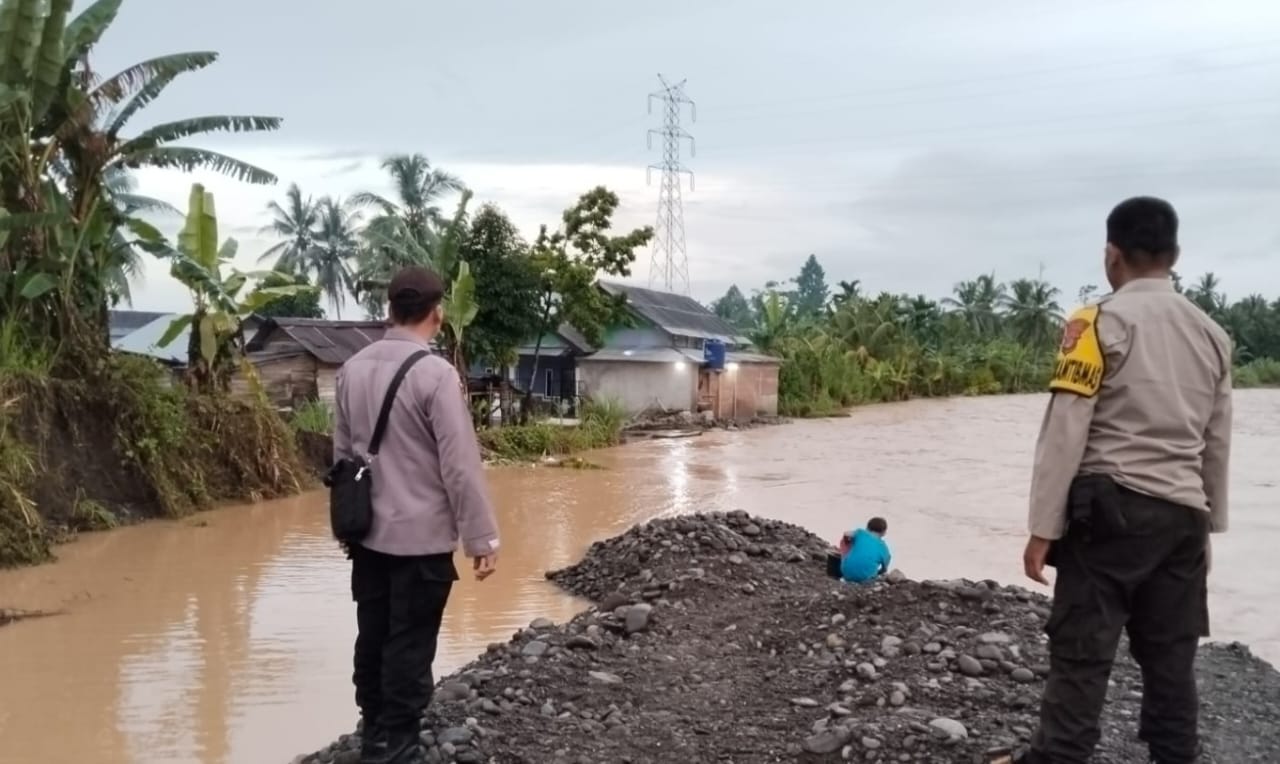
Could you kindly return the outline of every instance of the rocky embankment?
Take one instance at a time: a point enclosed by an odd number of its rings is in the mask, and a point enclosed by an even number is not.
[[[628,423],[624,429],[625,433],[643,433],[659,431],[676,431],[685,430],[708,431],[718,429],[732,430],[751,429],[788,423],[787,419],[776,416],[756,416],[738,419],[717,419],[711,412],[669,411],[651,409],[641,413]]]
[[[0,607],[0,626],[2,626],[22,620],[26,619],[48,617],[61,614],[61,611],[35,611]]]
[[[798,527],[736,513],[660,519],[593,546],[581,563],[547,576],[566,589],[598,604],[564,625],[539,620],[441,683],[422,732],[429,762],[491,762],[502,764],[897,761],[902,762],[977,762],[992,748],[1025,743],[1033,729],[1048,658],[1041,630],[1050,603],[1040,595],[990,582],[912,582],[897,574],[874,586],[854,587],[827,578],[823,569],[827,543]],[[1280,673],[1239,645],[1203,647],[1199,664],[1203,732],[1214,763],[1280,762]],[[1136,667],[1124,657],[1114,673],[1098,762],[1146,762],[1136,734],[1141,682]],[[354,764],[358,759],[357,733],[297,762]]]

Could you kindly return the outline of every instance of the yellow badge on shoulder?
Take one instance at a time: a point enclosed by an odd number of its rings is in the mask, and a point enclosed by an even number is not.
[[[1070,392],[1087,397],[1096,396],[1101,387],[1104,373],[1104,357],[1098,336],[1096,323],[1099,311],[1098,305],[1090,305],[1075,311],[1065,324],[1061,343],[1057,355],[1055,370],[1049,386],[1052,391]]]

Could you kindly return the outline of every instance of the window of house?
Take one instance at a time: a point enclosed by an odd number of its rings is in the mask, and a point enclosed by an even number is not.
[[[554,375],[553,370],[549,369],[545,371],[545,395],[549,397],[553,396],[553,383]]]

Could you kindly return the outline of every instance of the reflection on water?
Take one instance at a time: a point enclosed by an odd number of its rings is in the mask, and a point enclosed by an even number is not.
[[[350,645],[354,632],[347,564],[328,537],[324,496],[313,494],[290,500],[222,510],[177,523],[158,523],[91,536],[61,549],[58,564],[0,574],[0,604],[28,608],[66,608],[68,614],[0,628],[0,763],[93,761],[108,764],[168,762],[277,763],[320,744],[355,721],[350,685]],[[659,514],[736,508],[798,523],[829,538],[877,513],[888,518],[896,562],[912,576],[1018,579],[1030,451],[1044,399],[1020,397],[926,402],[862,409],[849,419],[803,422],[779,428],[637,444],[595,455],[608,470],[495,469],[490,475],[506,541],[500,574],[483,584],[461,581],[449,606],[437,669],[446,673],[539,615],[565,620],[582,606],[544,582],[543,571],[573,562],[591,542]],[[1280,627],[1266,605],[1280,585],[1280,566],[1263,563],[1280,537],[1273,455],[1280,446],[1280,393],[1252,392],[1239,394],[1233,474],[1233,533],[1216,538],[1212,591],[1216,638],[1246,640],[1271,661],[1280,663]]]

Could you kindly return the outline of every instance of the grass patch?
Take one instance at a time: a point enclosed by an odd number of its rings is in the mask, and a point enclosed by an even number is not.
[[[559,425],[543,421],[525,425],[509,426],[480,430],[477,434],[481,447],[498,458],[521,461],[535,460],[546,456],[558,456],[615,445],[619,442],[622,429],[628,418],[622,406],[615,400],[583,402],[578,426]]]
[[[43,519],[30,495],[30,487],[37,474],[35,455],[32,449],[17,437],[13,423],[13,413],[21,398],[5,396],[4,387],[0,385],[0,567],[10,564],[30,564],[47,560],[50,556]]]
[[[43,344],[30,342],[15,320],[0,320],[0,377],[24,377],[47,378],[53,365],[53,355]]]
[[[295,432],[306,432],[327,435],[332,435],[334,428],[334,413],[331,407],[320,401],[308,401],[293,412],[290,423]]]
[[[120,522],[116,514],[98,501],[81,496],[77,501],[72,512],[72,517],[78,529],[92,531],[113,529],[119,526]]]
[[[1280,387],[1280,360],[1265,358],[1259,358],[1236,368],[1233,373],[1233,383],[1235,387],[1240,388]]]

